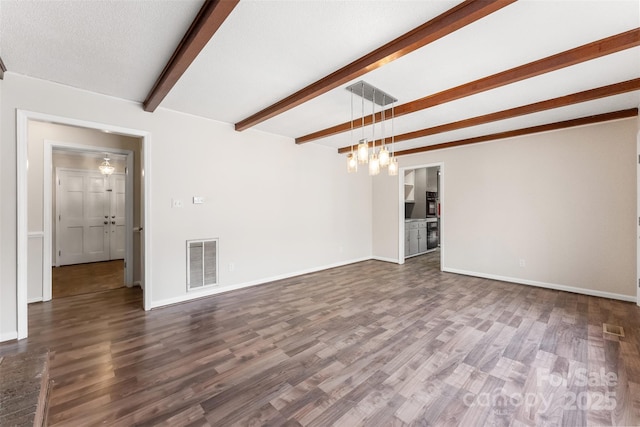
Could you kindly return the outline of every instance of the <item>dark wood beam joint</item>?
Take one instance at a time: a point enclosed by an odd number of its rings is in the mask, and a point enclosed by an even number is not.
[[[239,0],[206,0],[201,9],[152,88],[143,104],[144,110],[152,113],[159,105],[220,27],[239,2]]]

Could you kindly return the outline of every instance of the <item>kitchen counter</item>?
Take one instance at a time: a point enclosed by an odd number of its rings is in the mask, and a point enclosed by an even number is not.
[[[434,217],[430,217],[428,218],[409,219],[405,219],[405,222],[416,222],[420,221],[433,222],[437,222],[438,220],[438,218]]]

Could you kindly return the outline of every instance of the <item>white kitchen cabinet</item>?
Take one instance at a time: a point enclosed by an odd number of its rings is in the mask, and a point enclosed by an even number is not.
[[[427,220],[413,220],[405,222],[405,258],[421,254],[427,252]]]
[[[410,231],[408,227],[408,223],[405,223],[405,250],[404,248],[405,257],[410,255]]]
[[[418,224],[418,253],[423,253],[427,251],[427,226],[426,221],[419,221]]]
[[[417,228],[413,228],[415,229],[410,229],[409,251],[409,255],[414,255],[418,253],[419,251],[419,238],[418,234],[419,232]]]

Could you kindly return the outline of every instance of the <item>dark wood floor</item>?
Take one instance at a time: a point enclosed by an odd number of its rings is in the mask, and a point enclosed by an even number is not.
[[[124,260],[114,260],[112,261],[99,262],[56,267],[52,269],[52,298],[58,298],[121,288],[125,286],[124,279]]]
[[[256,425],[319,426],[462,425],[567,426],[640,424],[640,310],[634,304],[439,272],[437,253],[410,259],[402,266],[372,260],[143,313],[139,290],[126,288],[89,295],[82,295],[29,306],[30,338],[0,346],[0,353],[51,347],[51,378],[55,381],[49,415],[50,425],[184,425],[201,426]],[[604,336],[602,322],[623,326],[626,337]]]

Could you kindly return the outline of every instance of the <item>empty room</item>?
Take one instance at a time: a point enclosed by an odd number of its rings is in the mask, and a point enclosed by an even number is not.
[[[0,0],[0,317],[0,426],[250,426],[640,426],[640,3],[636,0],[32,0]]]

